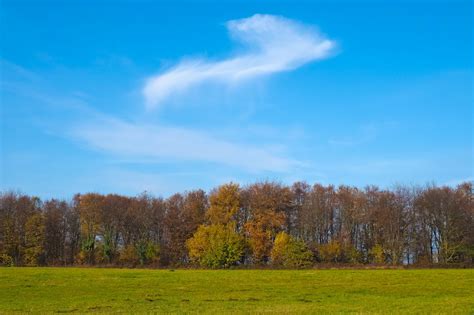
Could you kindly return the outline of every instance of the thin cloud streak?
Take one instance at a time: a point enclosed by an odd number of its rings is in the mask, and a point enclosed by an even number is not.
[[[261,147],[255,147],[245,144],[238,144],[218,139],[203,132],[184,128],[136,124],[117,119],[102,119],[93,123],[80,123],[75,125],[70,132],[70,136],[89,146],[99,150],[125,158],[140,159],[171,160],[209,162],[235,167],[256,173],[265,171],[276,172],[289,172],[303,165],[297,161],[278,156]]]
[[[62,136],[90,148],[104,152],[113,156],[120,161],[132,161],[138,163],[150,163],[175,161],[208,162],[231,167],[253,173],[267,172],[287,173],[306,166],[302,162],[286,157],[282,153],[263,143],[250,144],[245,140],[237,142],[221,137],[217,138],[210,133],[180,126],[160,125],[151,125],[140,121],[130,122],[101,112],[93,108],[82,97],[82,93],[79,98],[76,92],[69,96],[51,94],[41,91],[41,87],[31,85],[32,78],[42,78],[40,76],[12,63],[9,70],[29,75],[23,77],[26,83],[16,83],[11,86],[13,92],[31,98],[37,104],[45,105],[45,112],[61,109],[68,118],[66,123],[68,127],[52,122],[37,122],[45,133]],[[262,138],[262,134],[251,139]],[[238,133],[246,132],[242,128]]]
[[[326,38],[316,30],[311,27],[283,17],[278,16],[257,14],[247,18],[229,21],[226,25],[232,38],[248,47],[247,53],[239,54],[231,58],[214,62],[202,60],[193,60],[183,61],[170,70],[147,79],[143,92],[147,109],[155,108],[171,96],[181,93],[192,87],[204,82],[221,82],[233,84],[261,76],[294,69],[312,61],[329,57],[333,52],[336,46],[335,42]]]
[[[358,134],[349,136],[343,138],[339,138],[333,137],[328,140],[328,142],[331,146],[338,147],[352,147],[368,143],[376,139],[378,131],[377,125],[373,124],[362,125]]]

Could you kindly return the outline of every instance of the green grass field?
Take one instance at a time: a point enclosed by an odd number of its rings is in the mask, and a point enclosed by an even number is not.
[[[346,312],[411,313],[447,313],[474,314],[474,270],[309,270],[290,271],[286,270],[148,270],[80,268],[0,268],[0,313],[23,312],[153,312],[167,312],[176,313],[203,312],[216,314],[228,312],[261,313],[265,312],[290,313]]]

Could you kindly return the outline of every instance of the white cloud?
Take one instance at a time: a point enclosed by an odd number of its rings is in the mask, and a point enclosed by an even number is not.
[[[329,57],[336,45],[334,41],[327,39],[315,29],[284,17],[257,14],[252,17],[229,21],[227,25],[231,37],[247,46],[247,52],[220,61],[192,60],[184,61],[169,70],[148,79],[143,89],[147,107],[154,108],[171,96],[184,91],[191,87],[207,81],[214,81],[232,83],[278,72],[292,70],[308,62]]]
[[[99,119],[99,121],[79,124],[72,129],[71,134],[74,138],[96,149],[125,158],[138,159],[149,159],[155,161],[161,159],[187,161],[211,162],[243,169],[252,172],[270,171],[275,172],[288,172],[299,166],[303,166],[300,162],[276,155],[268,149],[242,144],[233,143],[218,139],[206,133],[190,129],[129,123],[121,120],[109,118],[110,119]]]

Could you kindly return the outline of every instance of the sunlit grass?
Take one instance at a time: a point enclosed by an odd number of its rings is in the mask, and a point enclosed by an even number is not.
[[[334,312],[421,313],[460,313],[469,314],[474,312],[474,269],[454,270],[302,270],[296,271],[280,270],[148,270],[82,268],[0,268],[0,313],[19,312],[142,312],[170,312],[175,313],[204,312],[216,314],[227,312],[321,313]]]

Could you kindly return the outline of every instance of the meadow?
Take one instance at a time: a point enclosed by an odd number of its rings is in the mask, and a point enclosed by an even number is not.
[[[447,313],[472,314],[474,310],[474,269],[429,269],[417,270],[391,269],[348,270],[344,269],[312,270],[171,270],[80,268],[0,268],[0,313],[31,312],[43,313],[52,312],[64,313],[69,312],[121,312],[212,313],[353,313]]]

